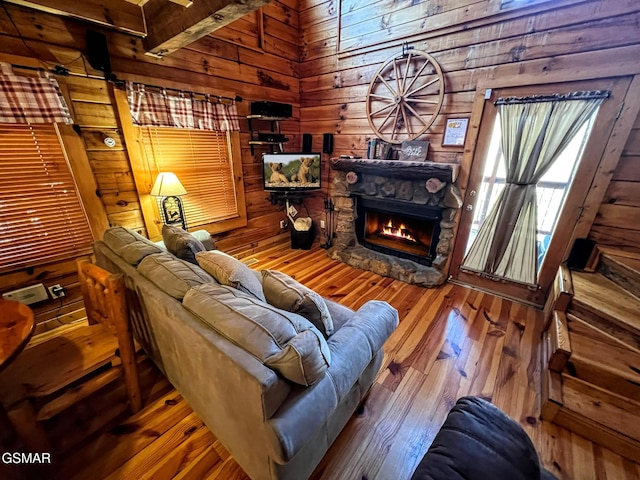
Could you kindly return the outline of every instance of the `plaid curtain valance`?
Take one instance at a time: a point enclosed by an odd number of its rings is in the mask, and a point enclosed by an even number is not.
[[[130,113],[134,124],[140,126],[154,126],[187,129],[222,131],[240,131],[236,105],[213,101],[206,94],[204,100],[196,100],[190,93],[180,93],[176,95],[170,95],[163,91],[159,93],[146,91],[145,85],[127,82],[127,95]]]
[[[62,95],[57,81],[45,72],[40,72],[40,77],[28,77],[15,75],[10,64],[0,63],[1,70],[0,75],[0,123],[20,124],[55,123],[73,124],[69,109]]]

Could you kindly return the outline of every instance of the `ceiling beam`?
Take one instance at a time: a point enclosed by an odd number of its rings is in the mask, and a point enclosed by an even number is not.
[[[7,0],[7,2],[54,14],[78,19],[127,32],[144,38],[146,32],[142,9],[140,6],[120,0]]]
[[[190,8],[184,8],[179,5],[163,0],[149,0],[143,8],[148,30],[148,35],[143,42],[147,54],[158,57],[162,57],[188,45],[216,30],[225,26],[237,19],[267,4],[271,0],[197,0]]]

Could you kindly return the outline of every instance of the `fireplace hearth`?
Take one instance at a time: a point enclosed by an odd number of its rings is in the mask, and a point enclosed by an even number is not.
[[[413,284],[430,287],[440,285],[446,281],[449,255],[452,249],[456,214],[462,203],[460,193],[455,183],[455,177],[440,177],[442,188],[435,192],[428,192],[425,184],[430,177],[421,172],[416,176],[406,169],[399,169],[400,175],[395,171],[387,173],[379,171],[372,173],[358,171],[357,182],[353,184],[353,174],[347,182],[347,170],[335,170],[330,192],[335,204],[336,216],[336,225],[334,242],[328,253],[331,257],[356,267]]]

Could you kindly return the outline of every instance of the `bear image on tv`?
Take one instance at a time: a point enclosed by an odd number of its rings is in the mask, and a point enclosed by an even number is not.
[[[315,157],[301,157],[300,160],[301,163],[299,169],[295,174],[291,176],[291,182],[299,182],[304,184],[311,183],[313,180],[311,168],[314,163]]]
[[[279,182],[288,183],[288,179],[282,172],[284,166],[283,163],[276,163],[270,162],[269,165],[272,171],[270,178],[270,183],[277,183]]]

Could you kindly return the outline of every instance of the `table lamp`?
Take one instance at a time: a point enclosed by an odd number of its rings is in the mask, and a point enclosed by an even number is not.
[[[159,201],[164,224],[171,225],[181,225],[184,230],[188,229],[180,196],[188,194],[186,190],[174,173],[170,172],[160,172],[151,190],[150,195],[161,198]]]

